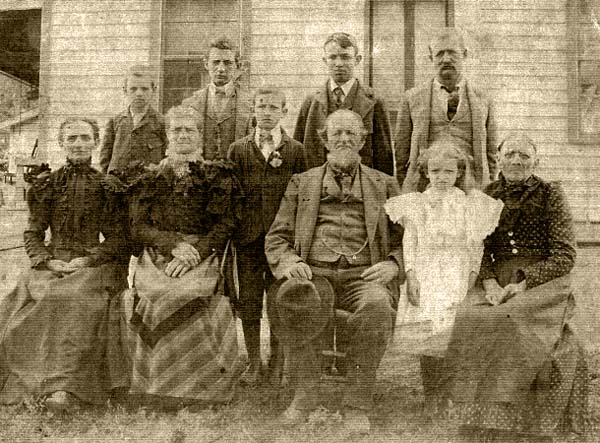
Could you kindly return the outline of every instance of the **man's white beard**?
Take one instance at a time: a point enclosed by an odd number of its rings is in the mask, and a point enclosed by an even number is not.
[[[336,150],[327,154],[327,159],[334,168],[339,169],[346,172],[350,172],[360,163],[361,159],[359,154],[351,150],[347,149],[341,150]]]

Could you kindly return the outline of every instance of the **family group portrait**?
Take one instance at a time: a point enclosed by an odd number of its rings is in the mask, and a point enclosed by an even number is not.
[[[0,442],[553,442],[600,442],[600,35],[600,0],[2,0],[0,14]]]

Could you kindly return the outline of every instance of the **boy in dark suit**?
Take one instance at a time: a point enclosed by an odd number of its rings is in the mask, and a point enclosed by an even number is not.
[[[261,368],[260,345],[260,324],[264,292],[274,280],[268,266],[264,251],[264,239],[277,212],[291,175],[306,171],[306,160],[303,145],[289,137],[281,127],[280,122],[287,112],[285,96],[281,91],[273,88],[260,88],[254,96],[254,115],[258,124],[253,133],[233,143],[229,148],[228,157],[234,164],[235,171],[242,185],[246,200],[239,234],[236,238],[240,291],[237,307],[238,314],[242,321],[244,335],[250,364],[242,380],[249,384],[255,384],[258,380]],[[277,344],[271,335],[272,363],[277,349]]]
[[[106,127],[100,155],[100,165],[103,173],[107,173],[113,170],[120,171],[126,168],[131,162],[140,161],[146,164],[151,163],[158,164],[165,156],[167,141],[164,119],[150,104],[156,87],[148,67],[142,65],[130,67],[126,75],[123,89],[129,106],[114,117],[110,119]]]

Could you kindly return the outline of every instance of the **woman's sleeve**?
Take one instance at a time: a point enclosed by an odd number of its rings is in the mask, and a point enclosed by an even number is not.
[[[36,268],[41,266],[54,257],[44,243],[45,233],[50,224],[51,211],[52,207],[52,199],[50,181],[50,173],[46,172],[38,177],[32,184],[31,188],[27,192],[27,201],[29,212],[28,225],[24,232],[24,242],[26,251],[30,259],[32,268]]]
[[[141,184],[139,191],[135,193],[132,197],[134,201],[130,208],[131,212],[130,216],[131,220],[131,231],[133,239],[145,246],[157,248],[160,253],[165,256],[170,256],[171,252],[180,241],[183,241],[183,235],[175,232],[161,230],[154,226],[151,219],[151,214],[152,208],[155,203],[155,193],[160,191],[155,188],[156,183],[151,179],[145,183]]]
[[[209,190],[209,201],[207,207],[207,211],[213,221],[211,228],[208,234],[198,239],[193,245],[198,251],[203,259],[207,257],[214,252],[224,250],[228,240],[232,237],[242,218],[242,208],[243,196],[240,183],[230,169],[222,169],[215,178]]]
[[[419,205],[421,194],[417,193],[411,193],[409,194],[402,194],[388,199],[384,206],[385,211],[392,222],[403,225],[410,219],[413,223],[417,223],[416,217],[419,212]]]
[[[405,225],[403,240],[402,247],[403,245],[403,256],[404,260],[405,272],[406,273],[411,270],[415,271],[415,264],[417,255],[418,241],[418,234],[416,225],[412,221],[408,221]]]

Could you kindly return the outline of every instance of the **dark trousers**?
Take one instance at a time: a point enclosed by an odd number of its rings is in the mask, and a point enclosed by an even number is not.
[[[372,399],[377,369],[382,358],[392,333],[395,314],[392,303],[392,297],[388,289],[381,285],[364,281],[359,276],[368,266],[363,266],[346,269],[311,267],[313,274],[325,277],[331,284],[336,294],[335,307],[351,313],[346,325],[350,345],[347,351],[347,373],[348,383],[344,396],[343,405],[350,408],[371,409]],[[321,344],[326,341],[322,335],[302,346],[292,346],[286,349],[285,353],[295,389],[295,396],[292,405],[298,409],[314,409],[319,403],[317,384],[320,376],[321,360]]]
[[[240,292],[236,307],[238,315],[243,321],[258,321],[261,317],[263,305],[263,294],[275,280],[268,266],[264,250],[264,234],[248,245],[237,247],[237,258]]]

